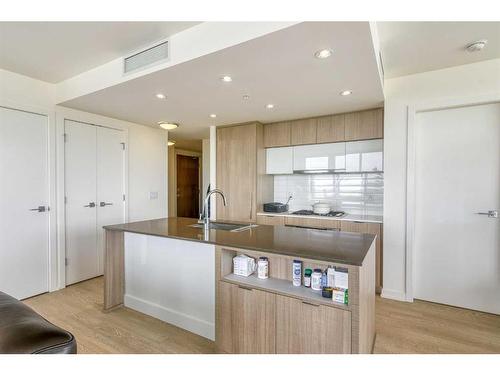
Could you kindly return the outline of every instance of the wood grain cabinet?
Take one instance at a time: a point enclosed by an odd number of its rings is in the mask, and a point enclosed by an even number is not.
[[[276,215],[275,216],[271,215],[258,215],[257,218],[257,224],[268,225],[284,225],[285,223],[285,217]]]
[[[276,322],[275,317],[275,307],[276,295],[274,294],[225,282],[219,281],[218,295],[217,340],[219,351],[227,353],[253,354],[257,353],[264,354],[270,354],[275,353]]]
[[[345,117],[344,113],[339,115],[333,115],[321,117],[317,119],[317,143],[324,143],[341,142],[345,140]]]
[[[268,124],[264,126],[264,147],[274,147],[289,146],[290,144],[291,131],[290,128],[290,122],[281,122]]]
[[[315,144],[317,136],[317,118],[312,118],[310,119],[304,119],[292,121],[290,124],[291,132],[291,145]]]
[[[371,223],[351,221],[341,221],[341,231],[373,234],[377,236],[376,241],[376,252],[375,256],[376,276],[375,286],[378,293],[380,293],[382,286],[382,277],[383,273],[382,262],[383,257],[382,238],[382,224],[376,223]]]
[[[351,353],[351,315],[350,311],[322,305],[317,305],[297,299],[278,295],[276,299],[276,353],[281,354],[344,354]]]
[[[325,219],[307,218],[301,217],[285,217],[285,225],[290,226],[295,226],[312,228],[325,229],[340,229],[340,221],[337,220]]]
[[[257,209],[261,208],[262,202],[269,202],[272,198],[272,192],[273,180],[271,176],[265,174],[266,152],[263,146],[263,126],[259,123],[249,124],[218,128],[216,149],[217,155],[217,167],[216,186],[223,191],[227,199],[227,206],[222,205],[222,199],[217,198],[217,219],[250,222],[255,222]]]
[[[345,140],[347,141],[383,138],[383,109],[381,108],[376,109],[345,114]]]

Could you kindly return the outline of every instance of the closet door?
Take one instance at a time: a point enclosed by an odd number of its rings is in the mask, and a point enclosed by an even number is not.
[[[97,239],[97,217],[96,212],[98,203],[96,198],[97,176],[96,172],[97,158],[96,136],[97,126],[66,120],[65,125],[66,142],[65,147],[65,195],[66,201],[65,210],[66,232],[66,285],[71,284],[94,277],[99,275]]]
[[[124,198],[124,151],[125,147],[123,131],[98,126],[97,131],[97,232],[98,246],[98,266],[99,274],[103,274],[104,234],[104,230],[102,227],[106,225],[122,223],[125,221]]]

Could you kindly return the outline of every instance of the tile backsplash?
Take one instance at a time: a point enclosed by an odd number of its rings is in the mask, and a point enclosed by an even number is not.
[[[290,211],[305,209],[312,209],[312,204],[319,202],[331,203],[333,210],[340,210],[352,214],[379,215],[383,215],[383,173],[362,173],[358,174],[314,174],[274,175],[274,201],[285,203],[291,194],[293,198],[289,201]]]

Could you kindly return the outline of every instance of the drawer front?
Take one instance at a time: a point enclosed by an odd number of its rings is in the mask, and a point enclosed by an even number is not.
[[[285,225],[285,217],[281,216],[265,215],[258,215],[257,218],[257,224],[268,225]]]
[[[294,226],[298,226],[312,228],[317,228],[324,229],[322,228],[331,229],[340,229],[340,221],[336,220],[326,219],[316,219],[312,218],[294,217],[285,217],[285,225]]]
[[[279,354],[346,354],[351,353],[351,312],[337,308],[311,304],[298,299],[278,295],[276,298],[276,352]]]

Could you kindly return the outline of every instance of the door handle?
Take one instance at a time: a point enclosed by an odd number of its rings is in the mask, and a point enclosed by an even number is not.
[[[101,201],[99,205],[101,206],[99,207],[104,207],[109,205],[113,205],[113,203],[108,203]]]
[[[254,289],[240,285],[238,285],[238,288],[250,291],[251,291]]]
[[[490,218],[498,218],[499,216],[499,214],[497,210],[490,210],[487,212],[478,212],[475,214],[481,215],[485,215],[489,217]]]
[[[87,207],[92,208],[96,206],[95,202],[91,202],[87,205],[82,206],[85,207]]]
[[[312,303],[305,301],[301,301],[302,303],[303,304],[315,307],[319,307],[321,305]]]
[[[45,212],[48,211],[48,207],[47,206],[47,210],[45,206],[39,206],[36,208],[28,209],[31,211]]]

